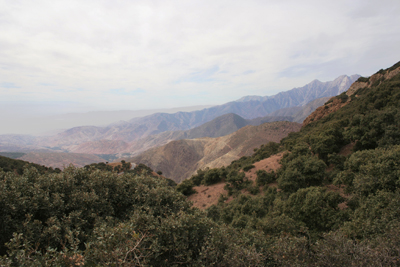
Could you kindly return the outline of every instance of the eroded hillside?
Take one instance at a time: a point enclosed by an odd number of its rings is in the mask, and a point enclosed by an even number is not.
[[[290,133],[300,130],[301,125],[293,122],[275,122],[259,125],[261,126],[247,126],[229,135],[216,138],[201,138],[190,140],[185,140],[173,141],[163,146],[149,150],[136,157],[127,160],[134,163],[143,163],[149,166],[153,169],[162,171],[165,176],[170,178],[177,182],[179,182],[191,176],[196,170],[208,167],[211,168],[220,167],[228,165],[233,161],[241,157],[250,155],[262,144],[270,142],[278,142]]]

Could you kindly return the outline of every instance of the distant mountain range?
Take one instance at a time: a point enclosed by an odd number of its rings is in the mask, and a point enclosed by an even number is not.
[[[340,94],[348,89],[354,81],[355,82],[361,75],[354,75],[350,76],[342,75],[332,81],[324,82],[318,81],[320,80],[315,80],[308,84],[302,87],[292,89],[292,90],[281,92],[276,95],[272,96],[247,96],[240,98],[237,102],[257,101],[262,102],[269,101],[273,100],[275,103],[279,103],[281,109],[282,108],[293,106],[302,106],[306,104],[315,99],[323,97],[331,97]]]
[[[321,82],[316,80],[302,87],[293,89],[270,97],[264,97],[260,100],[253,100],[245,101],[246,97],[238,101],[230,102],[225,104],[191,112],[179,112],[171,114],[163,113],[158,113],[139,118],[135,118],[126,122],[121,122],[104,127],[86,126],[72,128],[56,135],[41,140],[40,144],[52,147],[59,147],[78,144],[89,141],[106,140],[121,140],[127,142],[131,142],[148,136],[157,134],[168,131],[187,130],[201,125],[225,114],[232,113],[236,114],[246,119],[250,119],[267,116],[269,114],[280,109],[297,106],[302,106],[318,98],[336,95],[343,91],[347,90],[354,81],[360,76],[358,75],[347,76],[343,75],[330,82]]]
[[[133,156],[155,146],[163,145],[173,140],[189,139],[207,137],[217,137],[230,134],[247,125],[259,125],[266,122],[279,121],[290,121],[301,122],[314,110],[325,102],[330,96],[334,96],[348,89],[353,82],[358,79],[359,75],[347,76],[343,75],[330,82],[322,82],[315,80],[307,85],[271,96],[247,96],[235,101],[224,104],[190,112],[158,113],[125,121],[120,121],[103,127],[89,126],[74,127],[54,135],[37,137],[22,135],[0,135],[0,151],[37,152],[68,152],[98,154],[117,154],[117,156]]]

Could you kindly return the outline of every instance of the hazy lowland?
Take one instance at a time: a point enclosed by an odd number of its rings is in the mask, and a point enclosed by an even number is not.
[[[370,77],[342,76],[331,82],[314,81],[307,85],[271,97],[249,96],[227,104],[188,112],[151,114],[103,126],[79,126],[49,136],[5,135],[0,136],[0,208],[0,266],[400,266],[400,62],[387,69],[382,69]],[[82,167],[68,166],[70,162]]]

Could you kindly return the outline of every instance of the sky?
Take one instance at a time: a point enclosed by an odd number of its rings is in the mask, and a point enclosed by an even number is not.
[[[0,0],[0,112],[10,118],[14,116],[52,115],[73,112],[82,112],[106,110],[138,110],[221,104],[249,95],[271,95],[305,85],[315,79],[330,81],[341,75],[359,74],[367,77],[382,68],[388,68],[400,60],[400,1],[396,0],[257,0],[227,1],[217,0],[185,1],[83,0]]]

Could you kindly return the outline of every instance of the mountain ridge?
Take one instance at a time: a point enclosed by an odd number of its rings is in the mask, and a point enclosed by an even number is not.
[[[187,130],[201,125],[227,113],[234,113],[246,119],[253,119],[259,117],[263,117],[274,111],[284,108],[295,106],[304,105],[313,100],[322,96],[333,96],[346,89],[351,85],[352,81],[360,76],[356,75],[349,76],[343,75],[330,82],[320,82],[315,80],[307,85],[284,92],[279,93],[272,97],[268,97],[264,102],[256,101],[237,101],[229,102],[225,104],[191,112],[179,112],[171,114],[163,113],[157,113],[140,118],[135,118],[124,124],[104,127],[87,128],[88,126],[72,128],[59,134],[42,140],[41,144],[50,142],[51,146],[75,145],[79,143],[104,139],[109,140],[122,140],[126,142],[131,142],[152,135],[167,131]]]

